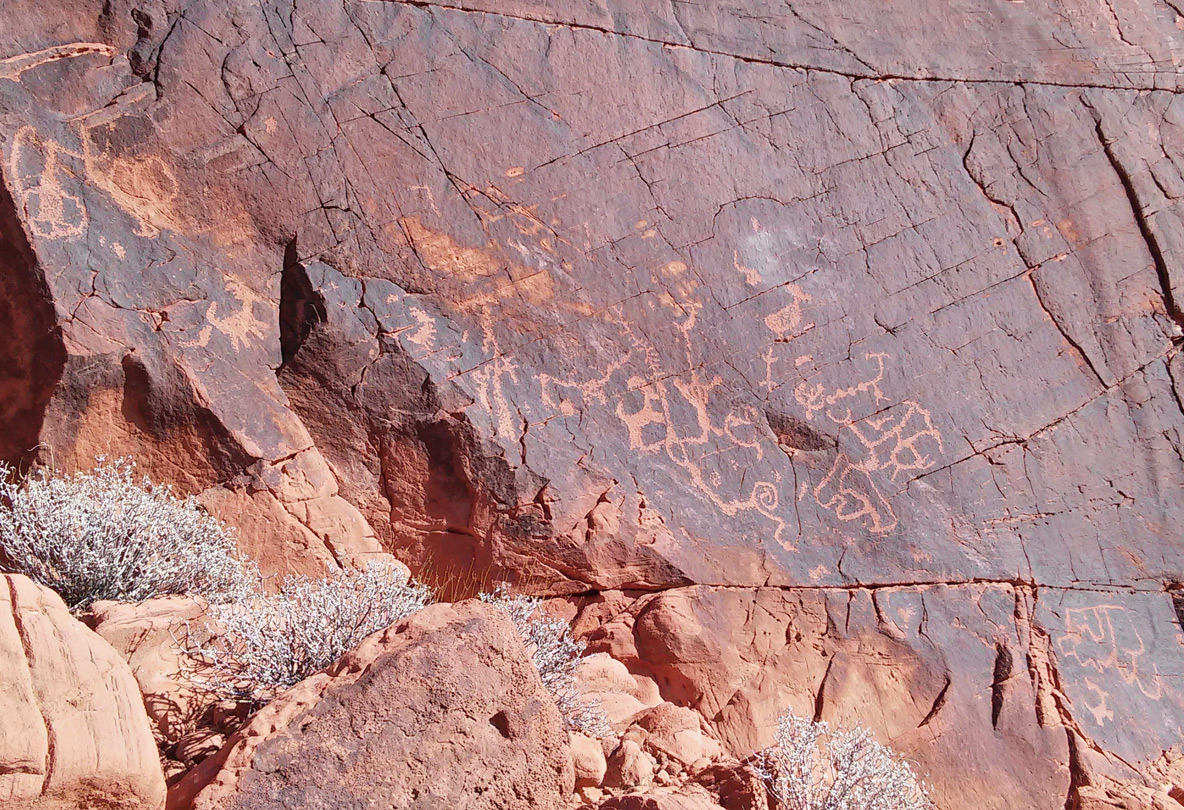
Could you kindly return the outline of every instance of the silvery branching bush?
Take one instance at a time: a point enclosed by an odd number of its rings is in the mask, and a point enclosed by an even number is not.
[[[23,574],[57,592],[73,612],[83,611],[97,600],[139,601],[159,595],[192,593],[215,603],[235,600],[250,592],[256,579],[255,569],[238,552],[231,529],[205,512],[193,497],[178,498],[169,487],[134,477],[134,463],[126,458],[109,461],[100,456],[93,471],[62,475],[40,469],[20,482],[12,469],[0,464],[0,563],[6,571]]]
[[[259,705],[270,701],[276,694],[332,664],[368,636],[408,616],[433,601],[431,588],[408,579],[404,568],[375,560],[361,570],[337,570],[323,577],[287,576],[276,593],[260,593],[238,604],[211,605],[209,612],[210,624],[206,633],[190,633],[188,638],[207,634],[211,640],[201,643],[186,641],[183,646],[191,659],[190,681],[220,697]]]
[[[600,703],[584,699],[579,693],[574,677],[586,645],[572,637],[570,624],[565,620],[546,614],[540,598],[512,593],[504,582],[494,592],[480,594],[482,600],[504,611],[515,626],[523,640],[540,675],[543,684],[557,705],[568,729],[599,738],[611,737],[612,729]]]
[[[925,786],[918,779],[909,764],[890,749],[875,741],[868,729],[833,730],[824,722],[813,722],[786,712],[779,719],[774,745],[758,754],[754,762],[755,769],[765,782],[778,807],[784,810],[933,810]]]

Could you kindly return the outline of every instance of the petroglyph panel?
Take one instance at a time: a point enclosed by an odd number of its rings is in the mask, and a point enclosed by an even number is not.
[[[1063,688],[1073,707],[1073,715],[1088,735],[1109,750],[1136,761],[1152,750],[1164,750],[1178,743],[1184,728],[1184,633],[1169,596],[1164,593],[1113,593],[1052,590],[1042,597],[1036,616],[1048,630]]]
[[[1174,256],[1176,186],[1163,156],[1176,148],[1178,129],[1153,89],[1125,104],[1115,89],[945,83],[927,74],[885,81],[742,59],[696,13],[682,21],[721,46],[709,51],[524,19],[397,3],[296,8],[289,19],[203,0],[180,22],[118,41],[71,27],[73,46],[29,40],[0,57],[0,91],[6,95],[4,172],[22,225],[35,243],[69,340],[94,352],[129,346],[185,379],[259,458],[282,458],[315,443],[339,470],[357,471],[347,488],[382,526],[381,460],[392,425],[440,420],[472,431],[471,487],[498,493],[454,533],[490,544],[489,554],[536,560],[564,587],[685,581],[830,584],[987,578],[1058,584],[1162,581],[1184,573],[1184,550],[1170,538],[1179,486],[1178,313],[1142,231],[1157,233],[1162,256]],[[301,413],[277,386],[280,274],[296,265],[337,288],[313,291],[341,302],[338,323],[312,324],[302,351],[330,370],[287,381]],[[680,26],[634,9],[621,18],[674,37]],[[325,412],[363,413],[349,430]],[[737,23],[721,8],[718,32]],[[1167,148],[1139,152],[1144,136]],[[613,532],[593,527],[611,511]],[[530,54],[549,54],[541,74]]]

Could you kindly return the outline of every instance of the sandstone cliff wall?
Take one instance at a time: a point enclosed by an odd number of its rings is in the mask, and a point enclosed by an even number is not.
[[[664,673],[665,697],[695,706],[740,755],[769,740],[768,718],[788,702],[827,716],[858,716],[927,764],[941,800],[987,807],[1058,807],[1104,775],[1127,779],[1181,739],[1184,657],[1173,591],[1184,578],[1182,409],[1184,114],[1179,98],[1184,19],[1171,2],[796,3],[312,1],[15,0],[0,11],[0,457],[84,466],[97,453],[133,454],[148,473],[203,496],[271,570],[314,570],[388,549],[413,564],[527,577],[542,590],[589,596],[588,628],[639,671]]]

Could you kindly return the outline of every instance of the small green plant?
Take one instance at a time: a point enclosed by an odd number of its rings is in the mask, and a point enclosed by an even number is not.
[[[402,567],[376,561],[361,570],[338,570],[322,578],[303,576],[287,576],[275,594],[258,593],[251,599],[238,604],[213,605],[210,609],[210,642],[182,645],[194,663],[189,678],[202,688],[224,698],[261,705],[283,690],[332,664],[367,637],[431,603],[431,588],[408,579]]]
[[[504,611],[518,630],[545,687],[558,707],[568,729],[599,738],[610,737],[613,732],[606,715],[599,703],[587,700],[580,695],[574,677],[586,645],[572,637],[570,625],[567,621],[547,614],[539,598],[511,592],[507,584],[501,582],[493,592],[479,595],[482,600]]]
[[[62,475],[40,469],[20,482],[11,469],[0,464],[0,565],[5,571],[23,574],[57,592],[74,612],[82,611],[98,600],[136,601],[167,594],[197,594],[214,603],[240,599],[252,590],[257,572],[238,552],[231,529],[205,512],[193,497],[178,498],[170,487],[134,477],[134,462],[123,458],[110,461],[100,457],[93,471]]]
[[[910,764],[890,749],[875,741],[870,731],[859,726],[849,730],[833,730],[824,722],[813,722],[786,712],[779,719],[774,745],[756,755],[754,765],[778,807],[784,810],[933,810],[925,786],[917,779]]]

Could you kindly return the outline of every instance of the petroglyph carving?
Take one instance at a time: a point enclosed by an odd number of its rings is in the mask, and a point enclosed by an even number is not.
[[[735,269],[745,277],[745,282],[752,286],[756,286],[762,282],[763,278],[757,270],[744,264],[741,260],[739,250],[733,250],[733,265]]]
[[[23,73],[34,68],[63,59],[95,54],[107,57],[113,57],[117,51],[112,46],[101,43],[77,42],[63,45],[59,45],[36,51],[6,58],[0,61],[0,80],[6,79],[19,82]]]
[[[764,320],[765,325],[776,336],[776,340],[783,342],[798,337],[816,326],[813,322],[802,324],[802,307],[811,301],[811,297],[802,291],[796,284],[786,284],[783,288],[790,297],[790,302],[779,310],[767,316]]]
[[[810,419],[820,413],[839,427],[840,450],[828,474],[812,491],[818,505],[833,512],[842,521],[860,520],[868,531],[877,534],[890,532],[898,523],[895,513],[876,485],[872,472],[894,482],[903,473],[923,470],[932,466],[943,447],[940,433],[933,424],[930,412],[911,399],[883,409],[886,399],[881,388],[889,355],[882,353],[868,353],[862,357],[875,367],[864,379],[849,387],[828,391],[825,386],[804,381],[795,388],[795,397]],[[860,405],[872,415],[856,419],[853,415],[855,407]]]
[[[685,334],[694,328],[698,315],[703,306],[697,295],[699,283],[688,275],[688,266],[682,261],[672,261],[663,265],[651,278],[653,282],[661,287],[663,291],[658,294],[658,301],[669,310],[674,322]]]
[[[534,321],[533,307],[552,301],[555,285],[550,268],[558,265],[550,232],[530,209],[500,200],[500,193],[495,194],[501,207],[493,212],[482,212],[482,221],[486,224],[508,219],[518,235],[498,242],[492,239],[478,248],[459,244],[448,234],[432,230],[414,218],[405,218],[400,222],[420,257],[435,273],[459,283],[432,290],[475,319],[474,328],[461,334],[460,345],[479,345],[482,360],[452,372],[449,379],[464,376],[472,388],[474,398],[490,415],[494,428],[502,439],[516,439],[521,432],[523,417],[506,388],[519,384],[518,363],[498,335],[498,325],[510,318]],[[411,354],[420,359],[439,351],[438,324],[422,309],[411,309],[419,327],[406,340],[416,345]],[[490,200],[497,190],[491,189],[482,196]]]
[[[1083,701],[1087,710],[1092,714],[1096,725],[1103,726],[1106,722],[1114,720],[1115,714],[1108,706],[1109,693],[1096,684],[1092,678],[1083,678],[1084,687],[1091,693],[1096,696],[1096,700],[1087,699]]]
[[[207,322],[189,346],[207,347],[214,329],[226,335],[237,351],[255,344],[274,340],[273,325],[278,323],[275,303],[262,297],[246,286],[227,275],[226,280],[227,291],[237,299],[238,306],[229,306],[224,302],[210,301],[206,314]]]
[[[897,480],[900,473],[928,469],[936,459],[927,450],[942,451],[941,435],[933,426],[930,412],[914,401],[906,400],[887,411],[847,425],[868,454],[863,464],[865,471],[884,470],[891,480]]]
[[[80,124],[80,140],[82,147],[82,157],[87,177],[97,186],[107,192],[118,206],[136,221],[135,233],[141,237],[152,238],[158,236],[162,227],[175,227],[170,211],[180,189],[179,183],[171,167],[160,156],[135,153],[130,157],[117,154],[110,142],[120,120],[129,117],[129,110],[112,108],[88,117]]]
[[[1145,697],[1158,700],[1162,693],[1162,684],[1155,663],[1151,660],[1138,627],[1127,609],[1118,605],[1098,605],[1090,607],[1069,608],[1065,615],[1065,632],[1056,643],[1062,656],[1073,659],[1081,666],[1109,677],[1116,675],[1128,685],[1137,687]],[[1089,708],[1096,718],[1114,717],[1105,707],[1105,693],[1101,693],[1099,702]]]
[[[511,398],[506,394],[505,387],[507,383],[516,383],[518,379],[518,364],[510,358],[505,356],[495,356],[492,360],[473,370],[468,376],[476,383],[476,399],[491,416],[498,435],[504,438],[513,439],[521,433],[522,419],[520,411],[514,406]]]
[[[425,356],[435,350],[437,333],[435,318],[419,307],[410,304],[406,309],[416,323],[414,330],[409,332],[405,339],[416,346]]]
[[[813,490],[814,497],[819,506],[832,512],[842,521],[860,520],[868,531],[875,534],[883,534],[891,531],[897,526],[897,519],[891,507],[879,492],[864,466],[853,461],[840,450],[829,472]]]
[[[663,456],[715,508],[728,517],[753,516],[771,524],[767,530],[785,549],[792,549],[799,521],[785,509],[796,510],[796,483],[784,481],[781,469],[762,464],[771,445],[767,420],[761,411],[724,393],[722,378],[703,370],[702,346],[692,333],[706,304],[697,276],[684,261],[674,259],[653,266],[650,287],[628,305],[663,312],[679,342],[661,351],[616,304],[596,311],[565,303],[565,311],[580,318],[595,317],[615,327],[615,346],[597,353],[595,366],[566,375],[539,374],[539,402],[555,417],[584,416],[590,404],[607,405],[625,430],[631,452]],[[488,412],[499,437],[518,439],[525,428],[520,387],[530,383],[498,330],[507,318],[525,317],[538,304],[554,305],[553,286],[563,277],[561,248],[565,245],[532,207],[517,205],[493,188],[470,194],[470,203],[493,202],[492,210],[478,212],[489,236],[482,246],[466,246],[409,218],[401,223],[421,259],[438,275],[456,282],[432,291],[477,320],[463,335],[464,343],[480,346],[477,358],[452,371],[450,379],[464,378],[475,400]],[[853,385],[834,389],[805,380],[793,392],[809,419],[824,419],[838,426],[839,449],[822,481],[803,483],[803,491],[843,522],[859,522],[871,534],[891,533],[900,522],[883,490],[885,483],[934,464],[943,443],[928,411],[911,399],[892,405],[882,390],[888,354],[870,352],[859,359],[865,373]],[[763,321],[777,342],[787,342],[815,325],[805,315],[812,298],[792,282],[772,290],[781,301]],[[418,350],[445,363],[455,359],[440,354],[431,328],[420,319]],[[735,254],[736,269],[751,283],[760,283],[760,274]],[[504,221],[513,226],[508,236],[495,237],[491,224]],[[779,386],[768,355],[767,387]],[[682,372],[671,373],[672,363],[686,362]],[[549,339],[564,340],[562,332]]]
[[[684,470],[693,486],[724,515],[734,517],[744,512],[755,512],[772,522],[772,537],[787,550],[796,549],[789,537],[789,524],[781,514],[780,480],[754,480],[748,485],[747,468],[764,457],[762,435],[763,415],[753,407],[738,406],[729,410],[718,425],[708,405],[713,391],[722,385],[722,379],[692,368],[687,374],[649,383],[635,376],[628,380],[631,395],[617,404],[616,413],[629,432],[630,446],[635,451],[662,454]],[[724,480],[738,482],[738,493],[727,493]]]
[[[863,360],[870,360],[876,367],[874,374],[852,386],[828,393],[822,384],[811,384],[804,380],[795,387],[794,394],[796,401],[806,410],[806,419],[812,419],[820,411],[824,411],[831,420],[840,425],[851,424],[851,407],[842,405],[845,400],[862,395],[871,395],[875,404],[887,401],[879,386],[884,376],[884,366],[888,356],[884,353],[868,353],[863,356]]]
[[[148,238],[157,237],[162,227],[173,224],[169,208],[179,193],[179,184],[173,171],[163,159],[154,155],[118,156],[109,143],[119,120],[128,117],[127,104],[135,104],[134,100],[77,120],[80,151],[67,150],[58,140],[40,134],[31,126],[22,127],[13,138],[9,157],[10,171],[15,192],[26,213],[26,220],[34,235],[49,239],[68,239],[82,235],[88,227],[90,215],[80,192],[85,183],[107,192],[116,205],[136,221],[135,234]],[[65,56],[49,54],[36,64]],[[81,53],[106,52],[95,47]]]
[[[85,232],[89,223],[89,213],[80,195],[71,193],[67,188],[77,183],[74,174],[63,162],[63,157],[78,157],[53,140],[41,137],[32,126],[27,126],[18,130],[12,141],[10,156],[10,173],[16,195],[25,210],[25,219],[34,235],[48,239],[66,239],[78,236]]]

